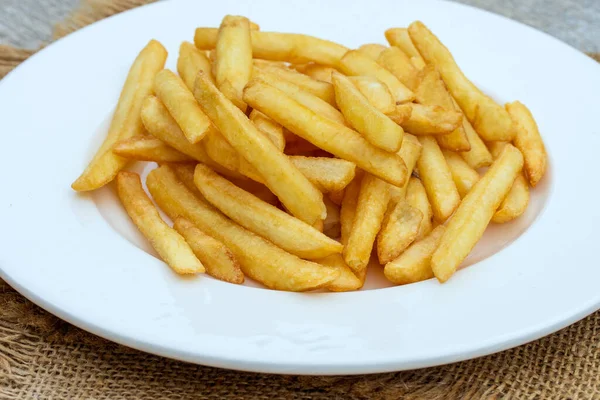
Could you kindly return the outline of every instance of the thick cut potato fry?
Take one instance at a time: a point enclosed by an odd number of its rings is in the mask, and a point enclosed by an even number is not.
[[[138,174],[122,171],[117,174],[117,188],[118,196],[129,216],[140,231],[148,240],[164,261],[176,272],[180,274],[193,274],[205,272],[203,264],[197,259],[192,250],[183,237],[164,222],[150,199],[144,191]]]
[[[341,190],[329,192],[327,197],[335,204],[341,206],[345,193],[345,188]]]
[[[400,149],[404,133],[401,127],[372,105],[368,100],[356,87],[349,79],[340,73],[334,72],[333,79],[337,103],[344,116],[356,130],[360,133],[372,144],[387,151],[396,152]]]
[[[182,80],[170,70],[165,69],[159,72],[156,76],[154,82],[154,90],[156,95],[161,101],[175,120],[190,143],[198,143],[209,132],[214,129],[209,119],[201,110],[193,95]]]
[[[316,114],[309,109],[303,106],[278,89],[259,81],[253,81],[245,89],[244,98],[247,103],[270,117],[297,135],[340,158],[353,162],[359,167],[370,172],[395,185],[401,186],[407,178],[406,167],[398,155],[387,152],[374,146],[355,131]]]
[[[351,182],[355,175],[356,167],[354,163],[344,160],[332,158],[318,157],[290,156],[292,163],[320,190],[325,193],[342,190]]]
[[[325,202],[327,210],[327,215],[323,222],[323,233],[328,237],[336,239],[340,237],[341,230],[340,225],[340,207],[332,202],[329,198],[325,197]]]
[[[296,70],[316,80],[325,82],[332,83],[332,72],[336,70],[334,68],[318,64],[308,63],[309,64],[296,65]]]
[[[421,211],[411,206],[406,201],[402,200],[391,207],[389,207],[384,219],[380,230],[377,236],[377,252],[379,263],[383,265],[395,259],[414,241],[417,236],[421,222],[423,218]]]
[[[368,43],[370,44],[365,44],[359,47],[357,50],[359,52],[371,59],[376,61],[383,50],[387,49],[387,46],[379,44],[373,43]]]
[[[494,162],[483,177],[479,180],[465,197],[451,219],[437,249],[432,256],[431,265],[434,274],[441,283],[449,279],[482,236],[492,217],[512,187],[523,166],[523,156],[514,146],[507,144],[502,152]]]
[[[186,187],[189,190],[202,201],[206,204],[208,203],[196,186],[194,180],[194,176],[195,168],[196,164],[191,164],[170,163],[168,164],[163,164],[168,166],[174,173],[177,177]]]
[[[118,155],[125,158],[142,161],[165,162],[188,162],[194,159],[176,150],[162,141],[154,137],[144,135],[142,136],[137,136],[117,142],[113,147],[113,152]]]
[[[342,200],[340,211],[340,227],[341,231],[340,233],[341,243],[346,246],[352,230],[357,207],[359,194],[363,175],[362,173],[358,173],[352,181],[346,188],[344,192],[344,196]]]
[[[446,229],[444,225],[439,225],[425,237],[420,240],[415,242],[408,248],[396,259],[385,265],[384,272],[384,276],[393,283],[400,285],[414,283],[433,278],[434,276],[431,266],[431,258],[438,246],[442,236]]]
[[[226,15],[223,19],[218,32],[215,50],[214,76],[216,85],[222,93],[238,107],[245,112],[247,107],[242,98],[243,89],[250,79],[252,72],[252,61],[253,55],[249,21],[246,17]]]
[[[113,180],[119,171],[125,167],[129,160],[113,153],[112,148],[117,141],[144,134],[144,128],[140,116],[143,101],[152,91],[154,77],[164,66],[167,56],[167,51],[157,40],[151,40],[137,56],[130,69],[118,101],[106,138],[84,171],[71,186],[75,191],[88,191],[98,189]]]
[[[473,186],[480,178],[480,177],[477,171],[469,166],[467,162],[458,154],[447,150],[443,150],[444,157],[449,167],[455,184],[461,198],[464,198],[466,194],[470,191]]]
[[[284,61],[296,64],[311,62],[328,66],[335,67],[348,49],[345,47],[333,42],[306,35],[285,33],[253,31],[251,33],[253,58],[277,61]],[[202,50],[210,50],[215,48],[217,40],[217,36],[218,30],[214,28],[196,28],[194,40],[196,47]]]
[[[392,112],[385,114],[394,122],[399,125],[409,120],[411,116],[413,108],[413,104],[406,104],[396,105],[394,110]]]
[[[365,174],[361,181],[360,190],[357,203],[355,217],[348,241],[344,248],[343,256],[345,261],[354,272],[359,272],[366,268],[369,261],[376,236],[380,229],[389,201],[389,185],[385,182],[377,178],[370,174]]]
[[[363,75],[375,77],[387,85],[395,99],[399,103],[403,103],[413,101],[415,97],[413,92],[399,81],[393,74],[381,66],[375,61],[355,50],[351,50],[344,55],[340,61],[339,69],[346,75],[351,76],[363,76]]]
[[[409,177],[412,173],[420,156],[422,147],[418,139],[414,136],[409,134],[405,134],[401,148],[398,154],[403,160],[407,168]],[[394,205],[400,200],[405,198],[406,191],[409,181],[408,179],[402,187],[390,186],[390,204]]]
[[[379,79],[368,76],[352,76],[348,78],[356,87],[368,100],[372,105],[384,114],[394,112],[396,107],[395,100],[386,84],[384,84]]]
[[[546,169],[547,157],[545,147],[534,118],[530,111],[526,106],[516,100],[515,102],[506,104],[506,108],[510,116],[515,123],[516,135],[514,139],[514,145],[520,150],[524,157],[525,169],[531,185],[534,188],[544,174]]]
[[[266,286],[273,289],[295,291],[305,291],[325,287],[336,279],[339,275],[339,271],[311,262],[302,260],[296,256],[286,252],[268,241],[233,222],[211,206],[204,203],[191,193],[177,178],[174,172],[168,166],[161,166],[150,173],[147,178],[147,186],[155,201],[170,218],[175,219],[179,216],[186,218],[207,234],[218,240],[230,249],[237,258],[245,275],[262,283]]]
[[[180,44],[179,55],[177,62],[177,70],[179,75],[191,92],[194,88],[195,79],[199,71],[202,71],[207,74],[212,78],[211,71],[212,67],[209,59],[204,52],[198,50],[192,43],[184,41]]]
[[[322,258],[342,251],[342,245],[326,236],[302,221],[261,200],[249,193],[239,188],[204,165],[198,164],[196,168],[194,178],[196,185],[205,198],[212,204],[231,219],[247,229],[269,240],[283,249],[302,258]]]
[[[256,110],[252,110],[249,116],[249,118],[259,130],[265,134],[269,139],[279,150],[283,152],[286,144],[283,132],[283,127],[279,124],[268,117],[262,113]]]
[[[461,125],[464,116],[459,112],[452,109],[447,109],[437,106],[425,105],[413,103],[411,105],[412,110],[409,118],[399,124],[408,132],[415,135],[447,135],[451,133]]]
[[[415,240],[419,240],[431,232],[432,228],[432,223],[433,211],[430,202],[429,202],[425,188],[420,180],[415,177],[411,177],[408,183],[405,197],[408,204],[421,211],[423,217]]]
[[[240,284],[244,282],[244,276],[237,260],[233,254],[224,244],[208,235],[203,232],[192,223],[185,218],[179,217],[174,221],[174,228],[179,234],[183,236],[198,259],[202,262],[205,267],[207,274],[224,281],[236,284]]]
[[[436,66],[449,90],[475,129],[482,138],[489,141],[500,140],[511,140],[515,133],[511,119],[505,109],[480,90],[469,80],[465,76],[456,63],[451,53],[423,23],[416,21],[409,26],[408,31],[411,39],[421,55],[427,63]]]
[[[385,36],[391,46],[399,47],[406,55],[410,57],[414,57],[418,58],[422,60],[420,53],[414,45],[406,28],[391,28],[385,31]]]
[[[292,214],[309,224],[313,224],[316,220],[324,218],[326,212],[321,193],[298,170],[282,152],[278,151],[274,144],[251,123],[248,118],[219,92],[203,74],[199,74],[196,81],[195,96],[203,110],[222,133],[231,146],[251,165],[257,170],[264,180],[266,185],[281,201]],[[261,108],[253,107],[266,114]],[[277,119],[270,115],[268,116],[280,123]]]
[[[344,261],[342,255],[337,254],[315,261],[321,264],[339,270],[340,274],[338,278],[328,285],[327,289],[333,292],[343,292],[357,290],[363,286],[364,280],[357,277]]]
[[[380,65],[389,71],[403,84],[412,91],[416,90],[419,84],[420,76],[419,71],[412,63],[409,57],[398,47],[392,46],[381,52],[376,60]]]
[[[423,59],[419,56],[420,57],[411,57],[411,62],[416,69],[420,70],[424,69],[427,65]]]
[[[419,170],[419,175],[423,183],[432,206],[434,216],[436,220],[442,223],[452,214],[460,202],[460,196],[452,177],[450,169],[439,146],[433,137],[423,136],[418,138],[423,146],[420,158],[417,162],[417,166]]]
[[[468,151],[459,152],[459,153],[472,168],[477,169],[491,165],[493,159],[491,154],[482,140],[473,128],[469,121],[465,118],[463,118],[463,129],[472,148]]]
[[[460,110],[449,93],[438,71],[433,67],[428,67],[421,71],[422,76],[419,84],[415,92],[417,101],[423,105],[438,106],[448,110],[460,111]],[[439,145],[443,148],[454,151],[469,151],[471,147],[462,123],[454,130],[447,134],[436,137]]]

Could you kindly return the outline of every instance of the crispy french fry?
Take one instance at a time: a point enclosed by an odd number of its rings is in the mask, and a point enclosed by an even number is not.
[[[312,229],[313,228],[318,231],[318,232],[323,233],[324,227],[324,220],[318,220],[312,225]]]
[[[389,200],[389,185],[385,182],[370,174],[365,174],[362,179],[356,208],[356,212],[351,232],[343,251],[344,260],[354,272],[358,272],[366,268],[369,261],[376,236],[379,231],[387,209]]]
[[[211,206],[203,203],[186,188],[177,178],[174,172],[167,166],[161,166],[150,173],[147,178],[147,186],[155,201],[167,215],[174,219],[180,216],[186,218],[207,234],[218,240],[228,247],[239,260],[241,268],[245,275],[262,283],[266,286],[273,289],[295,291],[305,291],[327,286],[339,276],[339,271],[311,262],[303,260],[283,250],[266,240],[233,222]]]
[[[202,73],[196,78],[195,96],[201,107],[235,150],[255,168],[264,180],[266,185],[296,217],[310,224],[325,217],[325,206],[322,199],[322,193],[309,182],[282,152],[278,151],[274,144],[267,139],[248,119],[240,110],[235,108]],[[278,122],[276,118],[266,113],[258,107],[252,106]]]
[[[483,234],[492,217],[510,190],[516,178],[519,174],[523,166],[523,156],[514,146],[507,144],[502,152],[485,174],[473,187],[463,200],[450,221],[437,249],[432,256],[431,265],[434,274],[441,283],[448,280],[467,256]]]
[[[177,70],[179,75],[191,92],[194,87],[195,79],[199,71],[202,71],[207,74],[212,78],[211,71],[211,64],[209,59],[204,52],[199,51],[192,43],[184,41],[180,44],[179,55],[177,62]]]
[[[431,257],[438,246],[445,229],[445,225],[439,225],[425,237],[418,241],[416,241],[409,247],[396,259],[386,264],[384,269],[384,273],[387,279],[396,284],[400,285],[414,283],[433,278],[434,276],[431,266]]]
[[[368,76],[352,76],[348,78],[363,95],[367,98],[371,105],[383,113],[389,113],[394,112],[396,107],[395,100],[386,84],[384,84],[379,79]]]
[[[462,199],[470,191],[473,186],[480,178],[478,172],[469,166],[467,162],[458,154],[447,150],[443,150],[444,157],[452,174],[452,178]]]
[[[251,21],[249,21],[249,27],[251,31],[260,31],[260,26],[257,24]]]
[[[462,113],[454,110],[445,109],[438,106],[426,105],[411,103],[412,111],[409,118],[399,124],[407,131],[415,135],[446,135],[451,133],[461,125],[463,118]]]
[[[337,103],[344,116],[356,130],[360,133],[372,144],[387,151],[396,152],[400,149],[404,133],[401,127],[376,108],[369,102],[349,79],[340,73],[334,72],[333,79]]]
[[[473,128],[470,122],[465,118],[463,118],[463,129],[472,148],[468,151],[460,152],[460,154],[472,168],[476,169],[491,165],[493,158],[485,144]]]
[[[113,153],[112,148],[117,141],[144,134],[144,127],[140,118],[140,111],[145,97],[151,93],[154,77],[164,66],[167,55],[165,48],[156,40],[151,40],[137,56],[130,69],[119,98],[106,138],[84,171],[71,185],[72,189],[79,191],[88,191],[97,189],[112,181],[120,170],[125,167],[129,160]]]
[[[340,61],[339,69],[346,75],[351,76],[361,76],[365,75],[374,77],[378,79],[388,86],[397,103],[401,103],[413,101],[415,97],[413,92],[399,81],[393,74],[381,66],[375,61],[355,50],[351,50],[344,55]]]
[[[313,62],[327,66],[331,66],[335,67],[348,49],[338,44],[307,35],[271,32],[251,31],[252,46],[252,50],[254,58],[276,61],[284,61],[297,64]],[[209,50],[215,48],[218,30],[214,28],[196,28],[194,40],[196,47],[202,50]]]
[[[297,65],[296,68],[297,71],[309,76],[314,79],[320,81],[332,83],[332,72],[336,70],[334,68],[318,64],[308,63],[301,66]]]
[[[195,184],[194,179],[194,173],[196,164],[189,164],[172,163],[164,165],[168,165],[170,169],[174,172],[177,177],[186,187],[190,191],[202,201],[206,204],[208,203],[198,189]]]
[[[341,233],[340,229],[340,207],[336,204],[331,201],[327,196],[324,199],[327,210],[327,215],[323,222],[323,233],[331,238],[339,238]]]
[[[357,49],[357,51],[371,59],[376,61],[383,50],[384,51],[388,47],[380,44],[372,43],[368,43],[370,44],[365,44],[361,46]]]
[[[354,163],[345,160],[332,158],[318,157],[290,156],[290,160],[318,189],[325,193],[342,190],[351,182],[355,175],[355,171],[356,167]]]
[[[515,102],[506,104],[506,109],[515,124],[516,134],[514,141],[514,145],[520,150],[524,157],[525,169],[531,185],[534,188],[546,171],[547,157],[545,147],[534,118],[530,111],[526,106],[516,100]]]
[[[419,175],[423,183],[432,206],[434,216],[438,221],[443,223],[454,211],[460,202],[460,196],[452,177],[450,169],[439,146],[433,137],[423,136],[418,138],[423,146],[420,158],[417,162],[417,166],[419,170]]]
[[[431,232],[432,228],[432,223],[433,211],[430,203],[428,199],[426,191],[420,179],[411,176],[406,191],[406,201],[413,207],[421,211],[423,216],[416,239],[414,240],[419,240]]]
[[[224,281],[236,284],[240,284],[244,282],[244,276],[237,260],[233,254],[224,244],[203,232],[192,223],[185,218],[179,217],[174,221],[174,229],[182,235],[185,239],[198,259],[202,262],[205,267],[207,274]]]
[[[405,200],[401,200],[392,207],[388,207],[386,214],[382,223],[381,228],[377,236],[377,253],[380,264],[386,264],[395,259],[414,241],[417,236],[423,216],[421,211],[409,205]]]
[[[420,70],[424,69],[427,65],[423,59],[419,56],[417,57],[411,57],[410,59],[413,66],[419,70]]]
[[[358,200],[363,174],[358,172],[357,174],[350,184],[345,188],[344,195],[341,204],[340,213],[341,243],[346,246],[351,233],[353,229],[353,226]]]
[[[398,154],[403,160],[407,168],[408,174],[410,176],[420,156],[422,147],[418,139],[414,136],[409,134],[405,134],[401,148]],[[390,204],[393,205],[405,197],[406,191],[409,181],[408,179],[402,187],[390,186]]]
[[[413,103],[406,104],[396,105],[394,110],[392,112],[385,114],[394,122],[399,125],[409,120],[411,116],[413,108]]]
[[[268,117],[262,113],[256,110],[252,110],[249,116],[249,118],[259,130],[263,132],[269,139],[279,150],[283,152],[286,143],[283,132],[283,127],[279,124]]]
[[[419,84],[420,77],[419,70],[412,63],[409,57],[398,47],[392,46],[381,52],[376,60],[380,65],[389,71],[403,84],[412,91],[416,90]]]
[[[253,55],[249,21],[246,17],[238,16],[226,15],[223,19],[217,35],[214,69],[215,82],[220,91],[239,108],[245,112],[247,107],[242,98],[242,93],[244,87],[250,79],[252,72],[252,61]]]
[[[321,233],[302,221],[261,200],[249,193],[239,188],[204,165],[200,164],[196,166],[194,178],[197,187],[207,200],[227,216],[245,228],[269,240],[283,249],[300,257],[313,259],[322,258],[342,251],[342,245]]]
[[[372,145],[356,132],[346,127],[318,115],[294,100],[278,89],[259,81],[252,81],[245,89],[244,98],[247,103],[270,117],[297,135],[340,158],[345,159],[395,185],[402,185],[407,178],[406,167],[399,156],[384,151]]]
[[[406,28],[391,28],[385,31],[385,36],[391,46],[394,46],[399,48],[408,56],[412,58],[415,57],[422,60],[421,56],[419,52],[414,45]]]
[[[315,261],[321,264],[339,270],[340,274],[338,278],[328,285],[327,289],[334,292],[343,292],[357,290],[363,286],[364,282],[364,277],[362,280],[356,276],[350,268],[345,263],[342,256],[337,254]]]
[[[450,92],[460,106],[478,134],[484,139],[489,141],[498,140],[510,140],[514,137],[515,133],[511,119],[505,109],[480,90],[469,80],[465,76],[456,63],[451,53],[423,23],[416,21],[409,26],[408,31],[411,39],[417,49],[426,62],[435,66],[439,71]]]
[[[165,162],[188,162],[194,159],[176,150],[155,137],[142,135],[136,136],[117,142],[113,147],[113,152],[122,157],[134,160],[144,161]]]
[[[193,274],[205,272],[204,266],[196,257],[183,237],[164,222],[152,202],[144,191],[138,174],[130,172],[122,171],[117,174],[117,188],[118,196],[129,216],[140,231],[147,239],[163,260],[176,272],[180,274]]]
[[[345,193],[345,188],[340,190],[336,191],[329,192],[327,197],[335,204],[341,206]]]

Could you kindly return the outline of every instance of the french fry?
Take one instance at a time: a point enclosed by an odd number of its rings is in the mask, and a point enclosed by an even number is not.
[[[481,237],[492,217],[512,187],[523,166],[523,157],[519,150],[508,143],[483,177],[477,182],[463,200],[448,223],[447,228],[440,241],[439,246],[432,256],[431,265],[434,274],[440,282],[445,282],[450,278]]]
[[[334,68],[318,64],[309,63],[307,64],[303,64],[302,67],[296,66],[297,71],[309,76],[316,80],[325,82],[332,83],[332,72],[336,70]]]
[[[339,238],[341,233],[340,229],[340,207],[332,202],[327,196],[324,199],[327,211],[327,215],[323,222],[323,233],[327,236],[331,238]]]
[[[362,179],[356,208],[356,212],[351,232],[343,251],[344,260],[354,272],[359,272],[367,267],[376,236],[380,229],[389,201],[389,185],[385,182],[370,174],[365,174]]]
[[[178,274],[193,274],[205,272],[203,264],[198,260],[185,240],[181,235],[167,225],[161,218],[157,210],[144,191],[138,174],[130,172],[122,171],[117,174],[117,188],[118,196],[129,216],[140,231],[147,239],[163,260]]]
[[[441,107],[448,110],[454,110],[460,112],[460,110],[449,93],[438,71],[432,67],[427,67],[420,72],[422,76],[419,84],[415,91],[416,99],[421,104]],[[454,130],[447,134],[436,137],[439,145],[443,148],[454,151],[469,151],[471,147],[462,123]]]
[[[375,61],[355,50],[351,50],[344,55],[340,61],[339,68],[345,75],[352,76],[361,76],[365,75],[374,77],[378,79],[388,86],[397,103],[403,103],[413,101],[415,97],[413,92],[399,81],[393,74],[381,66]]]
[[[310,224],[325,217],[325,206],[322,199],[322,193],[311,184],[292,164],[288,158],[275,147],[248,119],[243,113],[229,102],[203,74],[199,74],[196,81],[194,94],[201,107],[235,150],[255,168],[264,180],[266,185],[296,217]],[[252,106],[277,121],[282,123],[259,107]]]
[[[389,71],[403,84],[412,91],[416,90],[419,84],[420,77],[419,70],[412,63],[409,57],[398,47],[392,46],[393,47],[386,48],[380,52],[376,61],[383,67]]]
[[[130,69],[119,98],[106,138],[84,171],[71,185],[72,189],[79,191],[89,191],[97,189],[105,185],[114,179],[118,172],[125,167],[129,160],[113,153],[112,148],[117,141],[144,134],[144,127],[140,118],[140,111],[144,100],[152,91],[153,80],[156,73],[162,69],[166,60],[167,52],[163,46],[156,40],[151,40],[137,56]]]
[[[357,277],[344,261],[342,255],[337,254],[315,261],[320,264],[338,270],[340,273],[339,277],[327,286],[327,290],[334,292],[343,292],[357,290],[363,286],[364,280]]]
[[[208,235],[203,232],[192,223],[185,218],[179,217],[174,221],[174,228],[179,234],[183,236],[198,259],[202,262],[205,267],[207,274],[223,281],[236,284],[240,284],[244,282],[244,276],[237,260],[233,254],[224,244]]]
[[[155,137],[144,135],[142,136],[136,136],[117,142],[113,147],[113,152],[122,157],[134,160],[144,161],[165,162],[188,162],[194,159],[176,150]]]
[[[359,167],[372,173],[391,183],[400,186],[407,180],[406,167],[399,156],[384,151],[372,145],[356,132],[346,127],[318,115],[294,100],[278,89],[259,81],[252,81],[246,88],[244,94],[245,101],[254,108],[259,110],[297,135],[340,158],[353,162]]]
[[[450,170],[456,187],[461,198],[463,198],[470,191],[473,186],[480,178],[478,172],[469,166],[467,162],[458,154],[447,150],[443,150],[443,154]]]
[[[285,139],[283,133],[283,127],[262,113],[256,110],[252,110],[249,116],[249,118],[259,130],[265,134],[269,139],[279,150],[283,152],[286,144]]]
[[[535,187],[545,173],[547,161],[547,156],[544,144],[537,125],[530,111],[526,106],[516,100],[515,102],[506,104],[506,109],[514,122],[516,127],[516,135],[514,139],[514,145],[520,150],[524,157],[525,169],[531,186]]]
[[[313,228],[318,231],[318,232],[323,233],[324,227],[324,220],[318,220],[312,225],[312,229]]]
[[[260,31],[260,26],[257,24],[251,21],[249,21],[249,27],[251,31]]]
[[[414,241],[417,236],[421,222],[423,218],[421,211],[411,206],[406,201],[401,200],[392,207],[389,207],[382,223],[381,228],[377,236],[377,253],[380,264],[386,264],[395,259]]]
[[[463,129],[472,148],[468,151],[459,152],[459,153],[472,168],[476,169],[491,165],[493,159],[491,154],[482,140],[472,127],[470,122],[465,118],[463,118]]]
[[[358,173],[349,185],[345,188],[344,195],[341,203],[340,214],[340,224],[341,232],[340,234],[341,242],[345,247],[352,231],[358,200],[363,174],[362,173]]]
[[[385,36],[391,46],[399,47],[407,56],[411,57],[415,57],[422,60],[421,56],[419,52],[414,45],[406,28],[391,28],[385,31]]]
[[[432,231],[432,223],[433,211],[430,203],[428,199],[426,191],[420,179],[415,177],[411,177],[408,183],[406,191],[406,201],[413,207],[421,211],[423,217],[415,240],[420,240]]]
[[[263,65],[266,67],[274,67],[281,68],[286,70],[290,70],[292,67],[288,65],[288,63],[281,61],[274,61],[257,59],[253,59],[253,65],[259,65],[257,66]]]
[[[354,163],[345,160],[332,158],[318,157],[290,156],[290,159],[294,166],[300,170],[304,176],[320,190],[325,193],[342,190],[351,182],[355,175],[356,167]]]
[[[290,141],[286,141],[286,146],[284,152],[286,155],[293,156],[297,155],[302,156],[316,156],[316,153],[322,152],[322,150],[306,140],[295,135],[299,140]],[[289,130],[284,128],[284,132]]]
[[[376,108],[367,100],[350,80],[340,73],[334,72],[333,79],[337,104],[344,116],[356,130],[360,133],[372,144],[387,151],[396,152],[400,149],[404,133],[401,127]]]
[[[403,160],[407,168],[408,174],[410,176],[420,156],[422,147],[418,139],[414,136],[409,134],[405,134],[401,148],[398,154]],[[409,181],[408,179],[402,187],[390,186],[390,204],[392,205],[405,198],[407,186],[408,186]]]
[[[177,178],[174,172],[167,166],[162,166],[150,172],[147,178],[147,186],[154,199],[163,211],[174,220],[179,216],[186,218],[207,234],[218,240],[228,247],[237,258],[245,275],[273,289],[295,291],[305,291],[327,286],[339,276],[339,271],[311,262],[303,260],[283,250],[266,240],[233,222],[211,206],[204,203],[191,193]]]
[[[376,78],[368,76],[353,76],[348,78],[363,95],[367,98],[371,105],[383,113],[393,112],[396,107],[395,100],[388,87]]]
[[[253,31],[251,33],[253,58],[277,61],[284,61],[297,64],[312,62],[326,66],[331,66],[335,67],[348,49],[336,43],[306,35],[285,33]],[[196,28],[194,40],[196,47],[202,50],[210,50],[215,48],[217,40],[217,36],[218,30],[214,28]]]
[[[336,191],[329,192],[327,197],[335,204],[341,206],[345,193],[345,187],[344,189]]]
[[[427,65],[423,59],[420,56],[410,57],[411,62],[416,69],[420,70],[424,69]]]
[[[357,51],[371,59],[376,61],[381,53],[383,51],[388,47],[380,44],[372,43],[368,43],[370,44],[365,44],[361,46],[357,49]]]
[[[278,206],[279,202],[278,198],[264,185],[255,181],[247,179],[228,178],[229,181],[238,187],[250,193],[261,200],[265,202],[274,206]]]
[[[186,188],[206,204],[208,205],[208,203],[196,186],[194,180],[194,173],[196,164],[188,164],[173,163],[169,164],[165,164],[174,172],[177,177],[186,187]]]
[[[408,29],[411,40],[425,61],[435,66],[439,71],[450,92],[460,106],[478,134],[485,140],[491,141],[498,140],[512,140],[515,133],[511,119],[506,110],[474,85],[471,81],[467,79],[456,63],[451,53],[423,23],[416,21],[411,24]]]
[[[441,238],[446,229],[444,225],[439,225],[425,237],[418,241],[416,241],[409,247],[396,259],[386,264],[384,268],[384,276],[393,283],[400,285],[414,283],[433,278],[434,276],[431,266],[431,258],[438,246]]]
[[[197,187],[207,200],[227,216],[245,228],[265,238],[285,250],[302,258],[309,258],[313,259],[322,258],[342,251],[342,245],[326,236],[300,220],[261,200],[249,193],[239,188],[204,165],[200,164],[196,166],[194,178]]]
[[[411,105],[412,111],[409,118],[399,124],[408,132],[415,135],[447,135],[451,133],[461,125],[464,116],[459,112],[452,109],[447,109],[437,106],[425,105],[413,103]]]
[[[394,122],[399,125],[409,120],[411,116],[413,108],[413,103],[406,104],[396,105],[394,110],[392,112],[385,114]]]
[[[246,17],[226,15],[223,19],[217,35],[214,69],[215,82],[220,91],[239,108],[245,112],[247,107],[242,98],[242,93],[244,87],[250,79],[252,72],[252,61],[253,55],[249,21]]]
[[[177,70],[179,75],[191,92],[194,88],[195,79],[199,71],[202,71],[207,74],[212,80],[211,69],[211,64],[209,59],[204,52],[199,51],[192,43],[184,41],[180,44],[179,55],[177,62]]]
[[[419,139],[422,146],[421,156],[417,162],[417,166],[419,170],[419,175],[425,188],[433,210],[433,214],[436,220],[442,223],[451,215],[460,203],[460,196],[453,180],[451,172],[442,152],[434,138],[429,136],[421,136]]]

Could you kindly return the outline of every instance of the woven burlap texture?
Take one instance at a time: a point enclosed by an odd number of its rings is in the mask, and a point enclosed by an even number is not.
[[[318,377],[284,376],[238,372],[194,365],[154,356],[111,343],[81,330],[49,314],[22,297],[5,283],[0,280],[0,399],[103,399],[118,400],[143,399],[317,399],[600,399],[600,311],[564,330],[532,343],[494,355],[440,367],[404,372],[348,377]],[[113,14],[149,2],[144,0],[87,0],[68,20],[56,27],[55,38],[61,37],[83,26]],[[32,51],[0,46],[0,78],[30,55]]]

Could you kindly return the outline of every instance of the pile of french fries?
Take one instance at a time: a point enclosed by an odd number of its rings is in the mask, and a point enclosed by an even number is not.
[[[395,284],[406,284],[436,277],[441,283],[449,279],[482,236],[489,223],[505,223],[523,215],[529,203],[529,190],[544,177],[547,155],[536,124],[529,110],[520,101],[500,106],[465,77],[447,48],[420,22],[384,32],[390,46],[367,44],[353,50],[332,42],[301,34],[266,32],[243,16],[225,16],[219,28],[197,28],[193,43],[181,43],[176,73],[164,68],[168,52],[154,39],[136,57],[122,90],[107,137],[89,165],[71,187],[77,191],[93,191],[116,179],[117,194],[131,219],[172,270],[180,274],[205,273],[231,283],[242,283],[245,276],[277,290],[302,291],[324,288],[335,292],[361,289],[368,268],[383,267],[385,276]],[[158,163],[145,182],[154,204],[143,189],[139,174],[123,171],[132,160]],[[161,219],[154,202],[174,221],[173,228]]]

